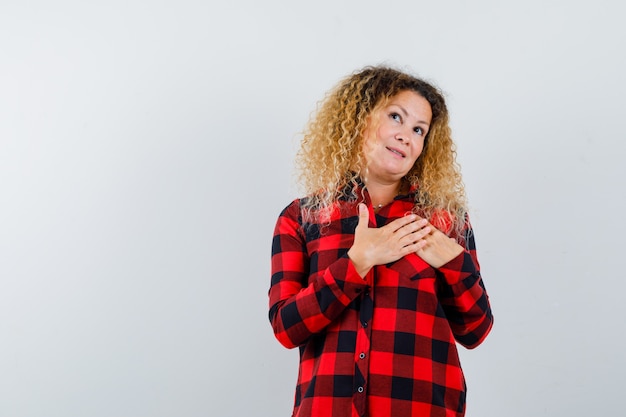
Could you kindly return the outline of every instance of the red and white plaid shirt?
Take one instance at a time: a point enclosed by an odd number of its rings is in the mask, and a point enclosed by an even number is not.
[[[347,256],[358,220],[357,201],[341,201],[327,214],[329,222],[303,223],[300,200],[294,200],[279,216],[273,237],[271,287],[269,291],[269,316],[276,338],[287,348],[300,347],[300,362],[293,417],[343,417],[464,416],[466,388],[455,342],[469,348],[479,345],[490,331],[493,321],[488,297],[481,279],[472,230],[468,221],[461,241],[466,251],[437,270],[413,253],[395,262],[374,267],[363,280]],[[365,190],[363,195],[370,210],[370,227],[380,227],[412,210],[414,206],[413,190],[408,195],[400,196],[375,214]]]

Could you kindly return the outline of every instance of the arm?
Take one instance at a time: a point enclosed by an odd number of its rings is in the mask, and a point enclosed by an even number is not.
[[[471,349],[477,346],[483,341],[490,331],[493,323],[493,318],[489,301],[480,273],[473,232],[469,222],[467,222],[465,232],[465,250],[453,259],[436,269],[439,280],[439,298],[456,340],[464,346]]]
[[[298,220],[300,215],[299,202],[295,201],[282,212],[277,222],[273,236],[271,270],[272,275],[269,293],[269,318],[276,337],[285,347],[292,348],[303,344],[313,335],[322,331],[345,310],[367,285],[367,281],[361,278],[346,255],[340,257],[327,268],[317,274],[309,282],[309,256],[307,252],[305,239]]]

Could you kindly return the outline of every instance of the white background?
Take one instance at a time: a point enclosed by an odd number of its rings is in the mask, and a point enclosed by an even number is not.
[[[388,63],[435,81],[447,94],[485,281],[496,317],[493,332],[479,349],[461,352],[468,383],[468,417],[497,417],[618,415],[624,411],[624,247],[626,200],[624,190],[626,35],[619,1],[313,1],[53,1],[4,0],[0,4],[0,417],[233,416],[290,416],[297,369],[297,352],[285,350],[274,338],[267,317],[270,243],[274,223],[281,209],[300,193],[292,173],[299,135],[318,99],[341,78],[366,64]]]

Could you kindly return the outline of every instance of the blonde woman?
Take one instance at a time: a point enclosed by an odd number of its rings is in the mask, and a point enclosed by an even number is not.
[[[287,348],[299,347],[300,360],[293,416],[347,417],[464,416],[466,387],[457,351],[457,343],[472,349],[481,343],[490,331],[493,321],[488,297],[480,275],[472,228],[468,219],[463,185],[455,157],[444,96],[432,85],[409,74],[387,67],[367,67],[343,79],[322,101],[304,133],[298,160],[305,196],[290,203],[279,216],[273,237],[271,286],[269,292],[270,319],[276,338]]]

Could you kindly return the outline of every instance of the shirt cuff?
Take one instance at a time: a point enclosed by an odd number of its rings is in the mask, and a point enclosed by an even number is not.
[[[346,255],[345,256],[348,260],[348,267],[346,275],[346,282],[348,282],[359,285],[369,285],[374,268],[371,268],[368,272],[365,277],[361,277],[357,271],[351,259]]]
[[[477,269],[473,261],[472,257],[468,251],[465,251],[460,254],[439,268],[438,271],[442,273],[446,281],[449,285],[453,285],[466,278],[469,276],[477,274]]]
[[[348,298],[353,299],[367,287],[370,285],[372,270],[366,275],[365,279],[361,278],[352,262],[346,254],[341,257],[338,261],[334,263],[329,267],[329,271],[335,282]]]

